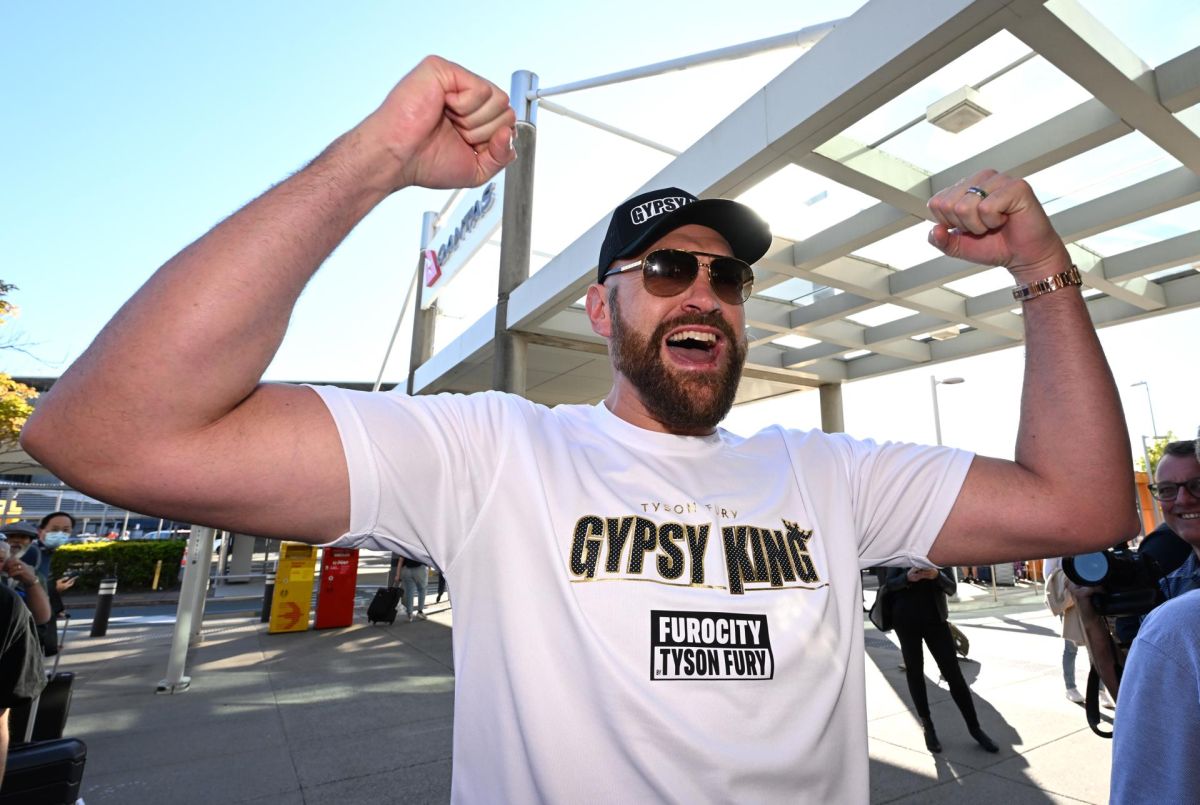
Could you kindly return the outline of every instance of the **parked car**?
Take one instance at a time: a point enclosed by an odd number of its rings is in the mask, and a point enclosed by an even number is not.
[[[189,539],[191,533],[191,529],[174,529],[170,530],[157,530],[143,533],[140,539],[145,540]]]

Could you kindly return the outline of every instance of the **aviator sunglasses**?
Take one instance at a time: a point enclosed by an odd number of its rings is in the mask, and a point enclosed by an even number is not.
[[[753,285],[753,271],[747,263],[734,257],[675,249],[660,249],[652,252],[640,261],[612,269],[605,273],[604,278],[638,269],[642,270],[643,284],[646,290],[653,295],[661,297],[670,297],[686,291],[696,279],[701,263],[700,258],[706,258],[709,281],[716,295],[721,301],[731,305],[741,305],[750,297]]]

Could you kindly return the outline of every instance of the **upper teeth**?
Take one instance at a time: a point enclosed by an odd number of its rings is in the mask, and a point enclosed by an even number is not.
[[[716,337],[713,333],[698,331],[682,331],[672,335],[668,340],[672,342],[684,340],[695,340],[707,342],[716,342]]]
[[[1200,513],[1185,513],[1178,515],[1181,519],[1195,519],[1200,518]]]

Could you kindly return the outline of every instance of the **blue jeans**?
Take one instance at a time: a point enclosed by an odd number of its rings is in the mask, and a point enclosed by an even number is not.
[[[427,586],[428,570],[426,566],[422,565],[418,567],[401,567],[401,577],[404,593],[404,603],[406,614],[411,615],[413,611],[413,598],[414,592],[418,594],[417,612],[423,613]]]
[[[1064,645],[1062,659],[1063,679],[1067,688],[1076,688],[1076,682],[1075,666],[1077,653],[1077,647],[1075,643],[1069,640],[1064,639]]]

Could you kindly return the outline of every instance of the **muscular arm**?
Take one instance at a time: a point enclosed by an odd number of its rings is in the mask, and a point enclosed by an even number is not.
[[[260,384],[260,378],[281,343],[293,306],[308,279],[350,230],[389,193],[411,184],[438,187],[479,185],[511,160],[510,129],[514,118],[502,90],[457,66],[431,56],[405,77],[377,110],[302,170],[239,211],[164,265],[121,310],[39,404],[21,436],[24,448],[66,482],[107,502],[165,516],[260,535],[319,541],[344,533],[350,516],[347,471],[335,426],[316,394],[304,388]]]
[[[1131,463],[1123,414],[1115,385],[1079,288],[1064,288],[1023,303],[1026,361],[1015,461],[976,457],[957,500],[930,553],[930,561],[944,566],[986,563],[1031,556],[1068,555],[1107,547],[1138,532]],[[984,187],[990,194],[983,201],[960,185],[942,192],[929,205],[939,223],[930,240],[948,254],[982,264],[1007,266],[1018,282],[1031,282],[1066,270],[1071,263],[1067,252],[1027,184],[989,171],[972,177],[968,183]]]

